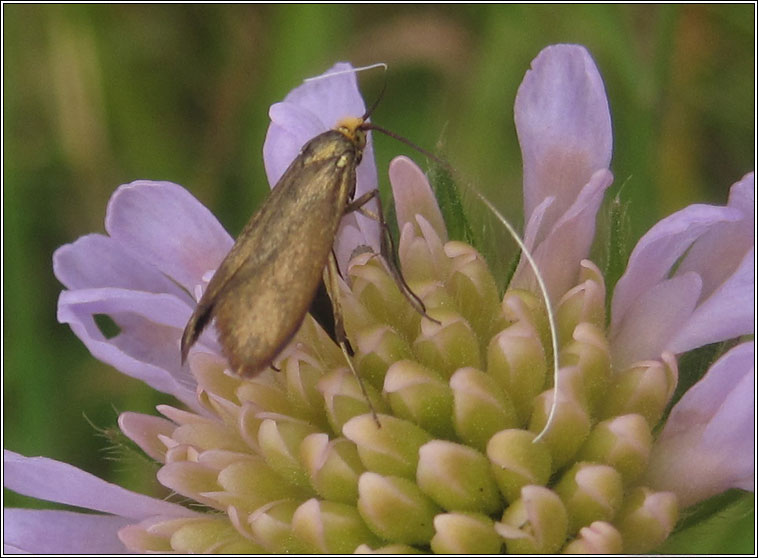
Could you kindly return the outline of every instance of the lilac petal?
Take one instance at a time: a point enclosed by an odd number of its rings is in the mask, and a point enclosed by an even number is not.
[[[730,488],[754,489],[754,343],[750,341],[737,346],[718,360],[700,381],[691,388],[673,408],[660,436],[653,447],[645,483],[655,489],[672,491],[676,493],[683,508]]]
[[[166,447],[160,438],[161,436],[170,437],[176,429],[176,424],[168,420],[155,416],[132,412],[124,412],[119,415],[118,424],[122,432],[133,441],[150,457],[159,462],[165,462]]]
[[[129,552],[119,538],[117,534],[120,529],[130,524],[132,520],[123,517],[55,510],[15,509],[4,508],[3,513],[3,544],[5,553],[52,554],[123,554]]]
[[[596,172],[578,195],[575,201],[558,220],[552,230],[543,241],[539,243],[533,253],[536,263],[545,281],[551,301],[556,304],[564,294],[575,285],[580,269],[580,262],[587,257],[594,237],[596,215],[606,189],[612,183],[612,174],[607,170],[603,169]],[[533,272],[524,257],[512,281],[512,286],[536,290]],[[540,215],[543,211],[538,207],[534,214]],[[529,238],[534,238],[534,234],[527,230]]]
[[[515,121],[523,158],[525,211],[527,221],[536,206],[548,196],[556,196],[556,202],[551,210],[548,222],[552,224],[570,206],[582,187],[587,184],[595,171],[609,168],[612,146],[612,135],[610,113],[602,79],[593,60],[585,48],[578,45],[553,45],[542,50],[532,63],[532,69],[527,72],[517,94],[514,110]]]
[[[157,269],[132,256],[124,250],[122,246],[111,238],[100,234],[90,234],[79,238],[73,243],[62,246],[56,250],[53,256],[53,266],[56,277],[69,289],[80,289],[104,287],[117,287],[155,293],[168,293],[185,300],[189,303],[194,303],[187,293]]]
[[[447,230],[439,207],[426,175],[412,160],[404,156],[399,156],[392,160],[389,169],[389,175],[392,188],[399,230],[402,230],[406,222],[416,223],[415,214],[423,215],[426,220],[433,228],[443,243],[447,241]]]
[[[154,267],[178,283],[191,293],[207,271],[216,269],[232,245],[232,239],[208,209],[182,187],[168,182],[137,181],[119,187],[110,199],[106,214],[106,229],[112,238],[134,257]]]
[[[717,224],[736,221],[742,216],[736,209],[706,205],[692,205],[671,215],[654,225],[639,241],[630,256],[626,271],[616,284],[613,297],[611,331],[615,331],[631,306],[647,291],[668,275],[671,268],[676,262],[698,238]]]
[[[615,368],[621,370],[634,363],[643,360],[657,359],[668,346],[670,341],[691,315],[699,297],[701,289],[701,280],[697,274],[691,272],[661,282],[641,296],[627,311],[622,322],[620,322],[611,339],[611,351]]]
[[[98,478],[69,464],[42,457],[26,457],[8,450],[4,450],[4,486],[20,494],[40,499],[107,513],[126,518],[139,520],[156,515],[164,515],[174,517],[191,517],[193,512],[179,505],[133,492]]]
[[[363,117],[365,108],[351,64],[338,63],[322,75],[346,71],[344,74],[306,82],[289,93],[283,102],[272,106],[270,110],[271,122],[264,145],[264,162],[269,182],[273,187],[306,143],[322,132],[333,129],[343,117]],[[349,235],[341,240],[340,254],[351,253],[360,245],[371,246],[375,252],[379,249],[379,225],[373,220],[359,214],[353,213],[343,218],[343,227],[338,234],[360,232],[358,236]],[[356,168],[356,185],[355,198],[378,188],[377,173],[373,155],[372,138],[369,132],[361,163]],[[376,214],[378,205],[373,200],[364,207]],[[342,255],[338,259],[341,270],[346,271],[346,261]]]
[[[119,289],[84,289],[61,292],[58,304],[58,320],[62,323],[67,323],[95,357],[124,373],[143,381],[155,389],[173,395],[192,408],[198,407],[195,391],[195,383],[186,366],[182,367],[180,363],[179,338],[192,308],[174,296]],[[100,314],[109,315],[122,331],[111,339],[105,337],[95,322],[94,316]]]
[[[733,274],[742,261],[746,252],[754,246],[754,187],[753,172],[731,187],[728,207],[739,213],[740,218],[735,221],[715,224],[707,231],[699,237],[683,258],[676,272],[697,271],[703,279],[703,298],[710,296],[726,278]]]
[[[754,268],[754,251],[752,247],[744,257],[740,265],[733,275],[725,280],[711,296],[699,305],[688,321],[671,341],[666,348],[676,353],[681,353],[707,344],[734,338],[754,332],[755,287]]]

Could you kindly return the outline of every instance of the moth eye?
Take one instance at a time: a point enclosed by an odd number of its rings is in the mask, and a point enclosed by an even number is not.
[[[366,144],[366,133],[365,131],[361,129],[357,129],[355,133],[355,139],[356,143],[360,149],[364,148]]]

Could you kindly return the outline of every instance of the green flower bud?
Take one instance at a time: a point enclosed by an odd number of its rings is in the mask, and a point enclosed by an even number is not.
[[[591,414],[595,414],[602,399],[606,396],[611,374],[611,362],[609,345],[602,331],[592,324],[586,323],[579,323],[572,333],[573,337],[564,344],[560,352],[560,362],[562,367],[574,367],[577,374],[572,381],[572,388],[577,397],[586,407]]]
[[[170,538],[170,545],[172,550],[186,554],[229,553],[259,553],[265,550],[262,547],[246,539],[226,520],[210,518],[186,519],[181,526],[176,529]]]
[[[304,438],[315,431],[315,427],[309,423],[297,421],[288,417],[277,417],[278,420],[267,419],[262,422],[258,435],[258,442],[263,456],[269,466],[279,475],[293,485],[307,490],[311,490],[307,472],[299,459],[299,448]]]
[[[393,476],[384,476],[371,472],[364,472],[359,479],[359,492],[358,509],[362,517],[373,533],[386,540],[410,545],[419,544],[427,544],[434,534],[434,517],[441,511],[414,483],[407,479]]]
[[[501,552],[503,541],[494,529],[494,522],[484,514],[455,512],[436,515],[434,519],[435,533],[431,541],[431,550],[437,554],[497,554]]]
[[[590,416],[584,407],[566,390],[561,389],[553,420],[550,427],[542,438],[550,449],[554,469],[558,469],[569,463],[581,446],[589,433],[591,424]],[[547,422],[550,412],[554,395],[554,388],[539,395],[535,401],[535,407],[529,423],[529,430],[536,433],[541,432]]]
[[[248,513],[272,501],[285,499],[302,500],[314,495],[312,489],[303,489],[291,485],[273,471],[263,459],[257,456],[252,456],[232,464],[223,469],[218,475],[218,483],[225,493],[210,493],[217,498],[221,500],[227,505],[233,505],[243,511]]]
[[[292,530],[292,518],[300,503],[292,500],[281,500],[272,502],[259,508],[249,515],[247,520],[252,538],[269,552],[280,554],[286,553],[299,554],[307,551],[307,546],[298,538],[294,534]]]
[[[310,553],[331,554],[339,554],[352,552],[360,543],[379,544],[379,540],[366,526],[355,507],[348,505],[334,502],[318,500],[314,498],[307,501],[298,507],[292,518],[292,531],[303,542]]]
[[[442,379],[438,373],[414,361],[402,360],[394,363],[389,369],[385,378],[384,387],[392,411],[399,417],[411,421],[433,435],[446,438],[453,437],[453,393],[447,382]]]
[[[357,331],[351,338],[355,352],[355,367],[359,370],[364,381],[372,384],[375,388],[379,389],[383,386],[388,367],[395,362],[412,357],[412,350],[407,340],[395,330],[384,324],[379,324]]]
[[[580,283],[564,294],[556,307],[556,318],[559,341],[570,340],[576,326],[581,323],[589,323],[599,328],[605,328],[605,286],[602,274],[595,264],[588,260],[583,260],[580,265]]]
[[[606,465],[582,462],[574,465],[563,476],[554,488],[555,492],[560,496],[568,512],[569,522],[568,533],[575,533],[582,527],[590,524],[594,521],[610,521],[615,516],[621,505],[624,496],[623,483],[620,475],[615,469]]]
[[[508,502],[513,502],[521,496],[521,488],[527,485],[545,485],[549,480],[551,473],[551,458],[548,448],[542,441],[534,442],[535,435],[529,431],[514,429],[500,431],[491,438],[487,445],[486,451],[496,483],[501,493]]]
[[[349,370],[343,367],[326,372],[317,386],[323,395],[326,415],[331,426],[335,432],[341,431],[344,424],[354,417],[372,412],[357,380]],[[374,410],[378,413],[386,412],[387,406],[383,399],[371,385],[364,384]]]
[[[197,380],[198,384],[202,391],[215,394],[217,396],[233,402],[237,401],[236,391],[242,382],[240,377],[233,376],[226,373],[227,364],[226,360],[216,355],[198,352],[189,356],[191,363],[193,375]]]
[[[343,426],[343,435],[356,444],[361,461],[368,470],[387,475],[399,476],[415,480],[419,448],[432,438],[429,434],[412,423],[389,415],[379,415],[380,428],[370,414],[355,416]]]
[[[324,373],[323,367],[314,362],[312,357],[302,358],[289,358],[284,361],[282,370],[287,394],[290,404],[290,409],[296,410],[309,422],[317,424],[322,428],[326,427],[328,423],[324,420],[323,411],[323,396],[319,390],[318,385]],[[291,410],[288,415],[294,414]]]
[[[652,429],[658,422],[676,387],[678,372],[676,361],[673,355],[665,353],[660,361],[644,361],[622,371],[615,375],[601,411],[601,417],[605,418],[626,414],[638,414],[643,416]]]
[[[611,466],[622,475],[625,484],[629,484],[640,476],[647,466],[653,442],[648,424],[641,415],[632,414],[616,417],[602,422],[596,425],[578,454],[577,458],[584,461],[603,463]]]
[[[419,449],[419,459],[416,476],[418,487],[436,503],[446,510],[469,511],[491,514],[501,508],[501,499],[488,461],[485,456],[470,447],[442,440],[432,440]]]
[[[286,391],[275,381],[271,377],[265,378],[270,375],[268,371],[264,371],[261,375],[241,383],[236,392],[237,397],[240,402],[253,404],[258,412],[264,411],[293,416],[293,411],[292,406],[288,398]]]
[[[492,339],[487,349],[487,372],[504,390],[513,402],[519,425],[525,425],[532,413],[534,397],[544,388],[547,366],[543,347],[538,336],[532,326],[522,321],[507,328]]]
[[[526,290],[518,289],[510,289],[505,293],[501,305],[504,316],[509,323],[516,322],[523,322],[532,326],[538,337],[542,346],[547,347],[551,347],[551,336],[548,319],[543,300],[536,294]]]
[[[349,504],[356,504],[358,496],[358,478],[365,469],[360,460],[356,446],[350,441],[344,438],[329,439],[328,435],[323,433],[314,433],[305,438],[300,447],[300,457],[310,475],[310,483],[320,496],[327,500]]]
[[[446,287],[453,297],[457,309],[470,325],[480,339],[484,340],[489,339],[506,324],[499,306],[499,297],[496,283],[486,263],[478,252],[471,246],[461,242],[451,241],[444,245],[445,252],[451,260],[451,267],[450,274],[445,282]]]
[[[623,548],[622,543],[622,537],[615,527],[609,523],[601,521],[596,521],[590,525],[580,529],[578,536],[564,547],[562,552],[565,554],[578,554],[582,555],[595,554],[602,554],[609,555],[620,554]]]
[[[365,254],[352,260],[349,270],[352,293],[358,300],[378,322],[386,324],[399,331],[408,337],[412,337],[417,328],[420,317],[400,291],[392,278],[386,271],[380,258]]]
[[[614,522],[620,532],[624,542],[624,549],[625,553],[638,554],[648,552],[663,542],[669,535],[676,524],[678,517],[678,505],[676,496],[670,492],[656,492],[644,487],[637,487],[625,499],[624,504],[618,516]]]
[[[549,489],[539,486],[524,486],[521,491],[521,497],[506,509],[500,522],[495,522],[495,530],[505,541],[507,551],[511,554],[548,554],[556,552],[563,544],[566,538],[568,521],[566,509],[558,496]]]
[[[458,314],[446,310],[438,309],[432,315],[440,324],[427,320],[421,321],[421,332],[413,344],[414,351],[417,356],[417,360],[428,367],[439,371],[445,378],[449,378],[457,369],[467,366],[479,367],[481,360],[479,342],[470,325]]]
[[[453,419],[456,433],[461,440],[479,450],[484,451],[491,436],[501,430],[517,426],[518,422],[514,406],[508,396],[491,376],[473,368],[461,368],[450,379],[454,403]]]
[[[186,497],[194,499],[209,506],[219,509],[225,509],[224,505],[215,498],[209,497],[208,493],[215,494],[220,488],[217,471],[210,467],[198,463],[187,461],[168,462],[157,472],[157,478],[161,484]]]
[[[420,554],[424,553],[420,550],[412,546],[401,544],[392,544],[376,548],[372,548],[366,544],[362,544],[355,549],[354,554],[388,554],[397,555]]]
[[[430,280],[437,280],[447,277],[450,264],[449,258],[445,254],[442,241],[432,227],[423,216],[417,215],[415,224],[406,223],[401,232],[398,248],[398,255],[403,273],[407,281],[412,282]]]

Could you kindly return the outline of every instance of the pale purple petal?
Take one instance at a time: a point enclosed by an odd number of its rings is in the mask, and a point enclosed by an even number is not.
[[[692,272],[662,281],[639,297],[627,311],[623,321],[619,322],[610,340],[613,362],[617,370],[621,370],[638,361],[658,358],[678,331],[682,328],[694,310],[701,291],[701,280],[697,274]]]
[[[751,247],[732,276],[727,278],[706,300],[700,303],[687,322],[669,343],[666,348],[678,354],[704,345],[753,333],[755,320],[755,296],[754,249]]]
[[[389,169],[389,174],[393,195],[398,225],[398,229],[402,230],[406,222],[416,223],[415,215],[421,214],[432,227],[443,242],[447,242],[447,230],[439,207],[426,175],[412,160],[404,156],[399,156],[392,160]]]
[[[195,513],[179,505],[133,492],[108,482],[68,464],[43,457],[26,457],[8,450],[4,450],[4,486],[20,494],[40,499],[107,513],[130,519],[138,520],[157,515],[176,517],[189,517]]]
[[[657,223],[638,242],[629,259],[626,271],[616,284],[613,297],[611,330],[615,332],[622,320],[625,320],[627,311],[644,293],[666,277],[675,263],[699,237],[716,225],[722,223],[733,222],[740,219],[741,213],[736,209],[706,205],[692,205],[671,215]]]
[[[596,171],[609,168],[612,148],[612,132],[609,108],[602,79],[593,60],[585,48],[578,45],[553,45],[542,50],[532,63],[532,68],[526,74],[517,94],[514,111],[516,127],[522,152],[524,175],[525,216],[528,220],[536,206],[549,196],[555,196],[556,200],[548,215],[547,224],[550,228],[574,201],[580,191]]]
[[[56,510],[12,509],[4,508],[3,513],[3,548],[5,553],[50,554],[70,554],[74,555],[91,554],[121,554],[130,552],[117,536],[119,530],[134,521],[127,518],[109,515],[89,514]]]
[[[612,181],[612,174],[607,170],[603,169],[596,172],[578,195],[575,201],[555,223],[553,229],[533,251],[534,258],[547,286],[550,300],[556,303],[575,284],[579,274],[581,260],[586,258],[593,240],[595,231],[595,218],[605,191]],[[520,287],[535,290],[536,286],[532,269],[523,257],[511,283],[515,287]],[[534,239],[534,234],[527,229],[526,238]],[[537,216],[543,213],[538,205]],[[537,224],[542,220],[538,219]]]
[[[677,269],[677,273],[692,271],[699,273],[703,279],[703,298],[707,298],[740,266],[747,251],[754,246],[754,174],[749,172],[743,179],[732,186],[727,206],[736,212],[740,216],[737,220],[715,224],[699,237],[683,258]]]
[[[676,493],[683,508],[730,488],[754,489],[754,342],[746,342],[734,348],[717,361],[700,381],[691,388],[674,407],[653,449],[647,473],[644,482],[656,490],[669,490]]]
[[[181,186],[167,182],[136,181],[119,187],[110,199],[106,214],[106,229],[110,236],[134,257],[162,272],[192,293],[207,271],[216,269],[232,245],[232,239],[209,210]]]
[[[334,128],[343,117],[362,117],[366,110],[351,64],[339,62],[321,76],[338,72],[347,72],[340,75],[305,82],[289,93],[283,102],[272,106],[269,113],[272,121],[267,134],[263,150],[265,168],[272,189],[305,144],[319,134]],[[344,217],[338,234],[341,245],[338,251],[339,268],[343,271],[347,269],[347,258],[360,245],[370,246],[376,252],[379,248],[379,224],[373,220],[354,212]],[[362,160],[356,171],[356,198],[377,188],[377,174],[373,155],[372,138],[369,132]],[[364,207],[376,213],[377,205],[372,201]]]
[[[95,357],[128,375],[140,379],[157,390],[173,395],[192,408],[198,407],[195,391],[196,384],[187,367],[180,364],[179,338],[192,310],[188,303],[172,295],[151,293],[113,288],[82,289],[61,292],[58,304],[58,320],[62,323],[67,323]],[[110,316],[120,329],[119,333],[110,339],[106,338],[96,324],[94,316],[103,314]]]
[[[90,234],[81,237],[74,242],[57,248],[53,256],[53,268],[56,276],[68,289],[81,289],[107,287],[115,287],[155,293],[168,293],[188,303],[195,303],[187,292],[154,267],[126,252],[120,244],[111,238],[100,234]]]

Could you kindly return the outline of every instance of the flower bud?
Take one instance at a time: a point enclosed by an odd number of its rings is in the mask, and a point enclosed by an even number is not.
[[[455,512],[436,515],[434,519],[435,533],[431,540],[431,549],[436,554],[497,554],[501,552],[503,541],[494,529],[494,522],[486,514]]]
[[[420,554],[424,553],[420,550],[411,546],[403,544],[392,544],[376,548],[372,548],[365,544],[361,544],[355,549],[354,554],[386,554],[399,555]]]
[[[487,372],[503,389],[513,402],[519,425],[525,425],[532,412],[534,397],[544,388],[547,366],[542,345],[534,329],[526,322],[519,322],[505,329],[492,339],[487,350]]]
[[[391,408],[396,416],[411,421],[433,435],[449,439],[453,433],[453,396],[450,386],[442,379],[438,373],[414,361],[402,360],[394,363],[389,369],[385,378],[384,389]]]
[[[444,251],[442,240],[429,223],[422,215],[416,215],[415,223],[407,222],[402,228],[398,248],[398,257],[400,261],[403,274],[408,282],[431,280],[437,280],[447,277],[450,262]]]
[[[648,424],[641,415],[632,414],[612,418],[597,424],[594,428],[577,456],[579,460],[603,463],[611,466],[622,475],[625,485],[629,484],[640,476],[647,466],[652,446],[652,437]]]
[[[340,503],[318,500],[314,498],[305,502],[297,508],[292,517],[292,531],[305,545],[308,553],[331,554],[341,554],[353,552],[356,547],[362,543],[375,544],[380,544],[379,540],[366,526],[355,507]]]
[[[418,487],[415,483],[407,479],[393,476],[384,476],[371,472],[364,472],[359,479],[359,492],[358,509],[361,516],[374,534],[388,541],[407,544],[427,544],[434,534],[434,517],[441,511]]]
[[[295,420],[288,417],[278,417],[278,420],[267,419],[262,422],[258,435],[258,443],[263,456],[269,466],[284,479],[293,485],[307,490],[311,489],[307,472],[299,460],[299,449],[304,438],[315,431],[315,427],[308,423]]]
[[[292,518],[300,503],[293,500],[279,500],[267,504],[257,509],[248,516],[248,523],[251,535],[256,542],[264,547],[268,552],[278,554],[300,554],[307,551],[307,547],[300,539],[295,537],[292,530]]]
[[[559,396],[552,423],[542,439],[547,445],[550,450],[554,471],[567,464],[574,456],[588,435],[590,430],[591,420],[585,408],[577,402],[575,398],[560,387],[561,392]],[[529,423],[529,430],[535,433],[541,432],[546,424],[550,413],[555,390],[551,389],[540,394],[535,400],[535,407]]]
[[[487,459],[484,455],[467,446],[440,440],[434,440],[427,443],[419,449],[419,459],[416,476],[418,487],[436,503],[446,510],[469,511],[490,514],[498,510],[501,505],[501,498]]]
[[[219,489],[218,472],[210,467],[187,461],[179,461],[177,462],[169,462],[160,469],[157,474],[158,481],[164,486],[186,497],[191,498],[217,509],[223,509],[226,507],[216,499],[207,496],[208,493],[216,493]]]
[[[624,504],[618,516],[614,522],[620,532],[624,542],[624,552],[632,554],[638,554],[647,552],[655,548],[667,538],[676,524],[678,517],[678,505],[676,496],[670,492],[656,492],[644,487],[637,487],[625,499]]]
[[[520,289],[508,289],[503,298],[501,305],[504,316],[508,322],[523,322],[532,326],[538,337],[542,346],[547,347],[551,346],[551,336],[547,314],[545,311],[544,303],[541,297],[529,291]]]
[[[343,426],[343,435],[356,444],[358,453],[363,464],[369,470],[386,475],[399,476],[415,480],[419,448],[432,438],[429,434],[412,423],[389,415],[378,415],[381,427],[378,427],[374,419],[370,414],[355,416]]]
[[[388,274],[380,258],[374,257],[366,257],[365,259],[353,258],[350,265],[349,271],[352,293],[358,300],[378,322],[387,324],[410,338],[414,333],[420,317],[399,289],[390,274]]]
[[[315,433],[305,437],[300,447],[300,456],[310,476],[310,483],[320,496],[327,500],[349,504],[356,504],[358,496],[358,478],[365,469],[361,462],[355,445],[350,441],[344,438],[337,438],[330,441],[327,434]]]
[[[330,424],[336,433],[341,431],[344,424],[354,417],[369,413],[371,410],[356,378],[347,368],[337,368],[326,373],[318,383],[318,387],[323,395],[326,414]],[[378,413],[386,412],[387,406],[383,399],[372,386],[364,383],[374,410]]]
[[[454,403],[453,419],[456,433],[462,441],[482,451],[486,448],[487,443],[492,435],[501,430],[514,427],[518,424],[514,406],[509,397],[491,376],[473,368],[461,368],[450,379]]]
[[[471,246],[461,242],[452,241],[445,244],[444,249],[446,254],[451,260],[451,270],[445,284],[454,299],[456,307],[460,313],[467,321],[480,339],[489,339],[506,324],[499,305],[499,297],[496,283],[486,263],[478,252]]]
[[[576,326],[581,323],[589,323],[598,328],[605,328],[605,286],[602,274],[595,264],[588,260],[583,260],[580,264],[580,283],[564,294],[556,307],[556,319],[559,339],[561,343],[570,339]]]
[[[511,554],[550,554],[556,552],[562,545],[566,538],[568,521],[566,509],[558,496],[549,489],[539,486],[526,486],[521,489],[521,497],[506,509],[500,522],[495,522],[495,530],[505,541],[507,552]]]
[[[412,357],[412,350],[407,340],[395,330],[384,324],[378,324],[371,327],[361,329],[351,336],[351,342],[356,352],[354,361],[356,367],[361,373],[361,377],[376,388],[380,389],[384,383],[386,373],[390,365],[396,361]]]
[[[560,496],[568,512],[569,522],[568,533],[575,533],[582,527],[590,524],[594,521],[611,521],[622,504],[624,493],[622,479],[618,472],[611,467],[606,465],[582,462],[574,465],[563,476],[554,488],[555,492]]]
[[[606,395],[611,375],[611,363],[609,346],[603,332],[594,325],[587,323],[579,323],[572,334],[572,339],[565,342],[560,352],[560,362],[562,367],[574,367],[577,373],[573,390],[591,414],[595,414],[600,402]]]
[[[284,499],[302,500],[313,495],[312,489],[304,489],[293,486],[284,480],[270,468],[262,458],[255,456],[232,464],[223,469],[218,475],[218,483],[224,492],[209,493],[214,497],[227,505],[234,505],[242,511],[248,513],[272,501]]]
[[[489,441],[486,448],[487,456],[491,464],[491,469],[500,492],[508,502],[513,502],[519,498],[523,487],[527,485],[545,485],[549,480],[551,473],[551,455],[544,441],[534,442],[535,435],[531,432],[517,429],[509,429],[496,433]]]
[[[240,535],[229,522],[222,519],[209,517],[203,518],[196,517],[165,521],[151,526],[146,530],[153,539],[162,539],[168,542],[166,550],[184,554],[221,553],[260,553],[265,549]],[[134,538],[127,532],[119,533],[126,545],[131,547],[129,540]],[[160,546],[155,545],[156,540],[146,549],[155,552]]]
[[[623,549],[622,542],[622,537],[615,527],[609,523],[601,521],[595,521],[591,525],[581,528],[577,537],[563,548],[563,554],[578,554],[582,555],[597,554],[613,555],[621,553]]]
[[[652,428],[658,423],[671,397],[676,386],[678,375],[676,360],[672,354],[664,353],[661,361],[646,361],[638,363],[614,375],[611,386],[604,402],[600,416],[604,418],[626,414],[638,414],[643,416]]]
[[[481,358],[479,342],[470,325],[459,315],[448,310],[437,309],[433,314],[434,318],[438,320],[439,324],[425,319],[421,321],[421,332],[412,345],[419,362],[434,370],[438,370],[445,378],[449,378],[457,369],[467,366],[480,367]]]

